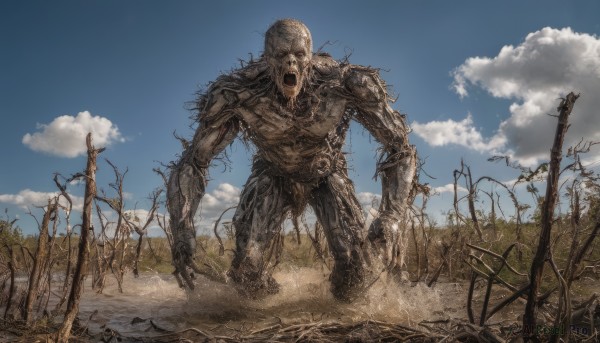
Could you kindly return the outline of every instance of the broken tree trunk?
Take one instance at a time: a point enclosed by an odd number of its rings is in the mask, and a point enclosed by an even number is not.
[[[470,168],[471,167],[467,166],[467,172],[466,177],[468,188],[468,194],[467,198],[469,211],[474,228],[478,236],[480,241],[484,241],[483,235],[479,225],[478,219],[476,215],[475,207],[474,203],[476,195],[476,190],[473,184],[472,179]],[[462,165],[462,160],[461,163]]]
[[[565,135],[568,128],[568,118],[574,106],[575,102],[579,96],[571,92],[562,101],[558,108],[559,114],[557,127],[551,152],[549,169],[547,179],[546,193],[541,214],[541,229],[536,253],[531,265],[530,274],[530,285],[528,298],[523,319],[523,332],[524,338],[536,340],[536,329],[537,310],[539,305],[538,292],[540,288],[544,265],[549,255],[550,241],[554,211],[557,198],[558,182],[560,171],[560,165],[562,157],[562,148]]]
[[[78,313],[79,307],[79,303],[83,290],[83,280],[86,272],[89,255],[88,242],[88,238],[89,232],[92,228],[91,216],[92,208],[92,203],[96,194],[96,186],[95,179],[97,155],[105,149],[95,149],[92,143],[91,133],[88,133],[86,140],[88,155],[86,170],[85,174],[86,180],[86,184],[84,200],[84,205],[82,217],[81,234],[77,262],[73,276],[72,286],[67,305],[64,321],[58,333],[57,342],[67,342],[70,334],[73,323]]]
[[[33,317],[33,305],[38,296],[41,276],[44,273],[43,268],[47,258],[49,224],[53,217],[53,215],[56,216],[57,208],[57,200],[53,200],[49,199],[47,207],[43,217],[35,255],[33,261],[32,269],[29,278],[28,291],[25,304],[24,319],[29,324]]]

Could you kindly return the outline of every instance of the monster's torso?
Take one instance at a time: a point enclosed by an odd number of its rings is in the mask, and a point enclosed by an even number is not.
[[[340,65],[327,55],[320,54],[313,57],[310,77],[292,104],[279,93],[268,72],[266,65],[260,60],[219,78],[199,103],[200,108],[208,108],[200,119],[204,124],[218,130],[228,122],[236,122],[235,126],[242,129],[244,138],[252,143],[256,148],[258,159],[268,166],[269,172],[301,182],[310,182],[347,168],[342,149],[356,100],[345,83],[348,75],[349,65]]]
[[[291,109],[282,104],[276,97],[266,96],[260,97],[249,105],[242,106],[238,112],[246,132],[246,137],[256,146],[259,157],[272,165],[273,172],[301,181],[307,181],[328,175],[344,165],[342,150],[348,125],[349,118],[345,115],[347,106],[347,100],[337,94],[336,90],[321,86],[317,99],[313,94],[303,94],[299,101],[300,105]]]

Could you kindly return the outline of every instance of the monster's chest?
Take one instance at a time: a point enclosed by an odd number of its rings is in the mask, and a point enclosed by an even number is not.
[[[292,140],[303,139],[301,140],[318,141],[324,139],[342,123],[347,101],[341,97],[324,95],[317,100],[298,108],[290,109],[267,97],[260,99],[251,106],[246,106],[239,111],[244,122],[251,140],[258,145],[283,143]]]

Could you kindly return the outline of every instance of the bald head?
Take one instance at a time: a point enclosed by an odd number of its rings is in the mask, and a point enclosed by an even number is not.
[[[281,19],[272,24],[267,31],[265,35],[265,40],[264,53],[267,55],[274,56],[276,48],[280,46],[282,42],[292,42],[296,41],[301,44],[307,47],[309,54],[312,53],[312,39],[311,34],[305,24],[298,20],[294,19]]]
[[[300,21],[293,19],[283,19],[275,22],[267,31],[265,35],[265,43],[264,56],[269,66],[270,76],[277,86],[280,93],[289,100],[287,105],[293,105],[296,97],[300,94],[310,68],[310,63],[312,56],[312,40],[310,32],[306,26]]]

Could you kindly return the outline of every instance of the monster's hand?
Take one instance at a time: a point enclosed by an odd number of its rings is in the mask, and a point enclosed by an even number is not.
[[[173,239],[174,239],[172,251],[173,264],[175,268],[173,274],[176,278],[180,287],[185,288],[186,286],[190,289],[194,289],[194,285],[192,281],[195,277],[193,272],[200,273],[200,270],[194,260],[196,244],[195,236],[193,228],[191,225],[185,225],[185,222],[181,222],[173,231]]]
[[[196,248],[195,229],[193,225],[193,217],[203,195],[205,186],[205,171],[195,168],[192,164],[183,162],[175,166],[172,171],[168,184],[167,193],[167,203],[170,216],[170,224],[172,236],[172,263],[175,268],[173,274],[182,288],[188,287],[193,290],[194,286],[192,282],[194,275],[190,270],[197,272],[198,268],[194,262],[195,248]]]

